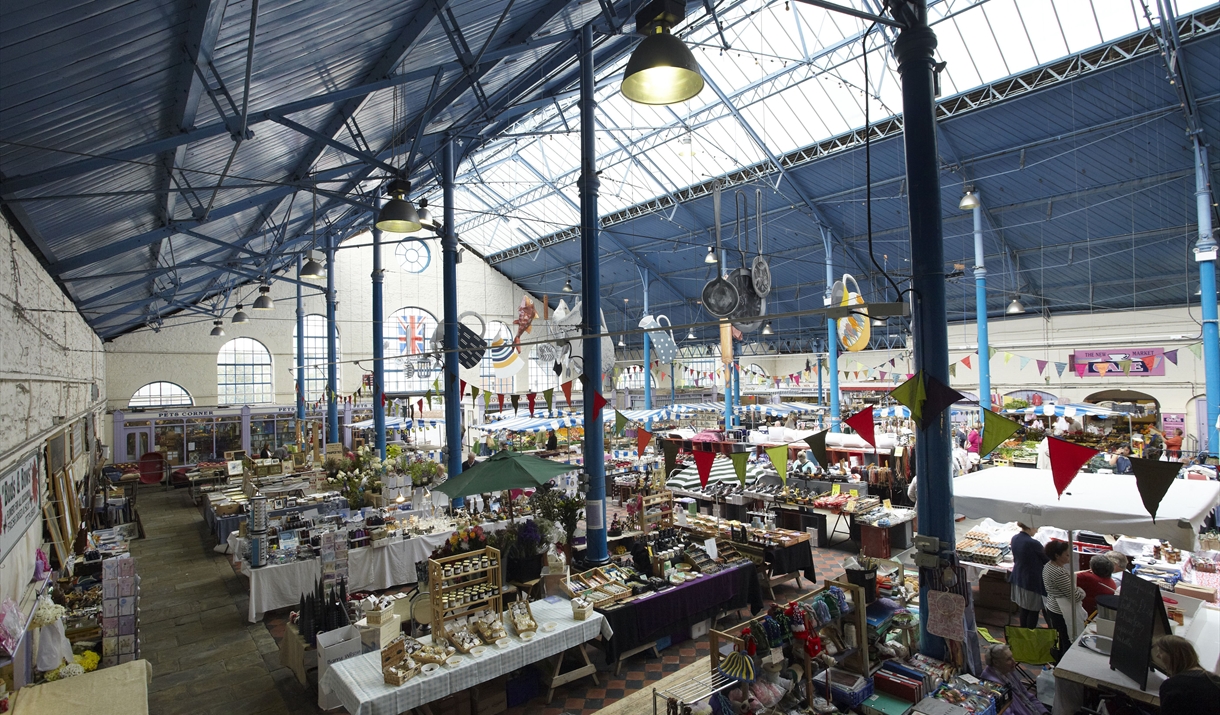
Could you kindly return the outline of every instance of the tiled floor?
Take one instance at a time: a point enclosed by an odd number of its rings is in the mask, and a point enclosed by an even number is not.
[[[183,491],[143,490],[140,495],[140,513],[148,536],[131,547],[142,578],[141,631],[143,655],[154,665],[149,707],[153,715],[188,713],[260,714],[265,713],[317,714],[316,693],[301,686],[290,671],[280,665],[277,643],[282,636],[287,610],[268,614],[262,624],[247,624],[248,584],[235,570],[227,557],[212,551],[213,539],[200,514]],[[599,686],[587,678],[558,688],[549,706],[541,696],[507,711],[508,715],[589,715],[631,693],[643,689],[709,654],[707,636],[671,645],[657,657],[645,652],[625,661],[621,674],[616,676],[597,648],[590,646],[587,651],[599,670]],[[818,578],[841,578],[845,551],[813,549]],[[777,599],[786,601],[799,593],[791,581],[776,588]],[[732,614],[721,625],[734,623]]]

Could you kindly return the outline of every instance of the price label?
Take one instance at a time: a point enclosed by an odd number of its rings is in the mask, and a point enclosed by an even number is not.
[[[840,484],[836,483],[832,485],[831,496],[838,496],[841,492],[841,488]]]
[[[887,511],[892,511],[892,504],[890,499],[884,499],[883,502],[884,509]]]
[[[849,492],[851,498],[856,499],[860,496],[859,495],[858,489],[851,489]]]

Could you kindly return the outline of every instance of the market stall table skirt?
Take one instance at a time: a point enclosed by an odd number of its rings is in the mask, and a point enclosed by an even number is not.
[[[525,642],[510,636],[510,644],[504,651],[491,646],[481,657],[463,656],[463,663],[455,668],[443,667],[431,676],[417,675],[400,687],[384,683],[379,650],[335,663],[329,667],[319,686],[337,697],[350,715],[396,715],[455,693],[582,645],[600,635],[606,639],[614,635],[604,617],[595,612],[582,622],[574,620],[569,602],[561,599],[554,603],[539,601],[531,603],[531,610],[537,623],[555,622],[559,625],[551,634],[539,630],[532,640]],[[425,636],[421,641],[428,643],[431,639]]]
[[[63,715],[67,713],[86,713],[90,715],[147,715],[149,711],[148,702],[148,690],[152,677],[152,667],[146,659],[131,662],[93,671],[86,674],[21,689],[18,693],[12,715]]]

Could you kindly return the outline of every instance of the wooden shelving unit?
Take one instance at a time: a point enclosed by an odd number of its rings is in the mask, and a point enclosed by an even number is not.
[[[475,551],[428,561],[433,618],[432,625],[433,638],[448,642],[451,636],[447,623],[487,608],[497,615],[503,614],[502,591],[502,565],[500,561],[500,552],[491,546]],[[445,596],[453,596],[465,588],[485,585],[490,587],[489,596],[454,605],[444,606]],[[460,568],[463,563],[479,564],[469,570],[445,576],[444,571],[446,566]],[[485,556],[489,562],[485,568],[480,563]]]
[[[637,504],[640,509],[641,530],[644,535],[663,528],[672,528],[674,524],[674,508],[673,493],[668,490],[664,490],[660,493],[637,497]],[[657,508],[661,509],[659,513],[648,513]]]

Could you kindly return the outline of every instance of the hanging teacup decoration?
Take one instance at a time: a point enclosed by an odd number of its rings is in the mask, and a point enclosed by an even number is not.
[[[838,320],[838,336],[841,344],[845,350],[852,352],[864,350],[868,345],[871,335],[871,322],[867,314],[867,307],[860,307],[846,317]],[[833,283],[831,294],[832,304],[846,307],[865,304],[858,285],[853,276],[845,273],[840,281]]]
[[[511,335],[497,334],[488,341],[488,351],[496,377],[502,379],[512,378],[521,371],[528,362],[530,351],[530,345],[514,348],[514,339]],[[493,326],[503,328],[503,324],[493,322]]]
[[[662,315],[658,316],[644,315],[639,324],[639,327],[651,331],[649,335],[654,357],[658,361],[662,363],[671,363],[676,356],[677,346],[671,332],[666,330],[655,330],[662,327],[669,327],[671,323],[667,316]],[[665,326],[661,325],[660,320],[665,320]]]
[[[468,369],[473,369],[478,366],[486,352],[487,345],[482,335],[486,327],[485,321],[477,314],[472,311],[468,311],[458,315],[458,356],[461,367]],[[444,345],[444,321],[441,321],[438,325],[433,338],[434,344]],[[462,322],[468,316],[479,322],[480,327],[477,332]]]

